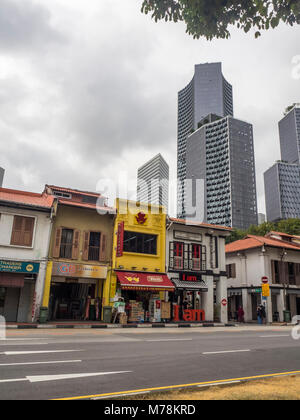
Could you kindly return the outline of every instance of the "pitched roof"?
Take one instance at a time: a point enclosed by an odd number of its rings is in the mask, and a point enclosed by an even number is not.
[[[233,229],[229,227],[220,225],[209,224],[205,223],[198,222],[194,222],[182,219],[174,218],[170,217],[169,220],[176,223],[181,224],[183,224],[187,226],[192,225],[192,226],[205,227],[213,229],[223,230],[231,232]]]
[[[298,245],[284,241],[269,238],[260,236],[251,235],[247,235],[244,239],[239,240],[226,245],[225,249],[226,253],[231,253],[249,249],[258,248],[264,246],[268,246],[280,248],[289,249],[300,251],[300,245]]]
[[[48,188],[52,190],[63,192],[71,194],[77,194],[90,196],[95,197],[101,197],[101,194],[93,192],[77,190],[78,189],[74,189],[62,187],[51,185],[47,185],[45,186],[46,190]]]
[[[12,189],[0,188],[0,202],[3,203],[29,206],[30,207],[48,209],[50,210],[56,197],[44,193],[40,194],[31,192],[16,190]]]

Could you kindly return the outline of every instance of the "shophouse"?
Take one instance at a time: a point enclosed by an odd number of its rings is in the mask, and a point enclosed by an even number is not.
[[[112,265],[112,270],[109,274],[104,294],[105,300],[105,305],[113,306],[113,302],[121,298],[126,304],[127,321],[135,323],[140,322],[158,322],[171,319],[171,306],[167,299],[168,292],[173,292],[175,288],[165,273],[165,267],[166,215],[162,206],[139,203],[131,201],[116,199],[117,216],[115,220]]]
[[[225,243],[226,237],[230,235],[231,229],[227,227],[198,223],[189,222],[179,219],[169,218],[167,225],[166,252],[167,256],[167,272],[175,287],[175,293],[170,295],[170,299],[175,307],[175,316],[176,320],[187,321],[215,321],[227,322],[227,280],[225,258]]]
[[[226,245],[226,259],[228,278],[229,315],[231,319],[235,319],[239,306],[243,308],[246,322],[256,321],[257,317],[257,307],[261,304],[265,304],[268,322],[287,320],[296,315],[300,315],[300,245],[297,238],[283,233],[271,232],[264,237],[248,235],[243,239]],[[269,282],[270,290],[269,296],[262,296],[262,279]]]
[[[22,191],[0,188],[0,315],[4,316],[7,322],[32,322],[37,320],[42,299],[52,223],[55,215],[56,205],[55,197],[46,193],[40,194]]]
[[[43,306],[48,308],[48,320],[102,320],[102,301],[107,275],[111,262],[112,239],[114,219],[114,210],[107,206],[105,200],[100,194],[46,185],[45,192],[57,198],[58,206],[54,221],[50,244],[50,250],[43,301]]]

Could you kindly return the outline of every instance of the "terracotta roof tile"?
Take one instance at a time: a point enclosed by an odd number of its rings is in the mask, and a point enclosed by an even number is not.
[[[3,202],[18,204],[21,204],[33,207],[47,208],[49,209],[52,207],[55,197],[44,193],[41,194],[23,191],[3,188],[0,188],[0,201]]]
[[[252,235],[247,235],[244,239],[236,241],[226,245],[226,253],[236,252],[249,249],[254,248],[262,247],[263,245],[268,246],[282,248],[295,250],[300,251],[300,246],[295,244],[289,243],[288,242],[264,237]]]
[[[226,226],[210,224],[206,223],[196,222],[189,221],[182,219],[174,218],[170,217],[169,220],[176,223],[188,225],[193,225],[201,227],[205,227],[209,228],[223,230],[230,231],[234,230],[231,228]]]

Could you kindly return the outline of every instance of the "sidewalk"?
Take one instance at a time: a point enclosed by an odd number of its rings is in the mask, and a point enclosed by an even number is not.
[[[275,323],[267,325],[259,325],[255,323],[251,323],[247,324],[243,323],[229,323],[227,324],[214,322],[194,323],[184,322],[174,323],[157,323],[127,324],[109,324],[97,321],[79,322],[68,321],[70,322],[50,322],[45,324],[33,323],[6,323],[6,330],[19,329],[117,329],[148,328],[189,328],[232,327],[241,328],[247,330],[255,328],[255,329],[266,328],[283,327],[292,326],[292,324],[282,323]]]

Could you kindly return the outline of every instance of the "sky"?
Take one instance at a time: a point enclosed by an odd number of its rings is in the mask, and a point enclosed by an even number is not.
[[[224,76],[234,87],[234,116],[253,124],[255,149],[258,201],[259,212],[265,212],[263,174],[280,156],[278,124],[287,106],[300,100],[300,72],[296,66],[300,57],[300,27],[281,26],[277,29],[264,32],[259,39],[255,39],[253,31],[246,34],[232,27],[230,40],[195,40],[186,33],[184,23],[154,22],[149,15],[143,15],[140,11],[142,0],[1,0],[0,28],[0,165],[6,169],[3,187],[42,192],[45,183],[90,191],[103,190],[106,180],[131,179],[131,190],[135,189],[137,168],[158,153],[162,154],[170,166],[170,176],[176,179],[177,129],[177,92],[188,84],[193,76],[195,63],[222,62]],[[176,202],[176,189],[171,195]]]

